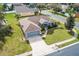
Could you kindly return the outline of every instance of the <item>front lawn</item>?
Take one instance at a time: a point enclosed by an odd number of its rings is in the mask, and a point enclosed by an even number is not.
[[[58,46],[61,48],[74,43],[79,42],[79,30],[76,29],[76,30],[78,34],[78,38],[76,38],[76,39],[69,42],[67,42]]]
[[[25,52],[31,51],[32,50],[29,44],[22,40],[23,36],[22,30],[21,29],[18,24],[19,24],[19,23],[15,17],[15,14],[7,14],[6,13],[5,18],[7,22],[7,24],[9,24],[12,28],[12,32],[14,33],[10,36],[5,37],[5,43],[2,48],[4,48],[0,51],[0,55],[14,55],[19,54]]]
[[[78,39],[74,39],[76,40],[73,40],[69,42],[67,42],[58,46],[60,48],[67,46],[74,43],[79,42],[79,40]]]
[[[53,29],[49,29],[50,35],[49,33],[46,37],[46,39],[44,39],[45,41],[48,45],[51,44],[55,43],[66,40],[72,37],[73,36],[69,34],[63,24],[60,24],[61,28],[54,29],[53,31]]]

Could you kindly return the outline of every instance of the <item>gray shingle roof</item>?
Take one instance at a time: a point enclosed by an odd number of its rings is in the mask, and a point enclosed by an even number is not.
[[[34,23],[30,21],[25,18],[26,19],[19,20],[21,26],[23,31],[25,32],[23,33],[28,32],[30,32],[38,30],[40,30],[40,27],[39,26],[34,24]]]
[[[35,12],[33,10],[29,8],[22,4],[20,5],[21,4],[17,5],[14,5],[15,9],[16,12],[19,13],[24,13],[31,12]]]

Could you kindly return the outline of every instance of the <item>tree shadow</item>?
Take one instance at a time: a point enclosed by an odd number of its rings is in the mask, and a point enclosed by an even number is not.
[[[69,31],[68,34],[72,35],[73,37],[74,35],[74,31]]]
[[[79,40],[79,35],[78,33],[77,39]]]
[[[56,29],[52,28],[50,29],[49,29],[47,34],[51,34],[55,32],[53,31]]]
[[[5,37],[7,36],[11,36],[13,34],[11,26],[5,26],[2,28],[0,28],[0,49],[1,51],[6,41]]]
[[[46,34],[53,34],[55,30],[59,29],[63,29],[61,30],[65,29],[61,27],[56,27],[48,29],[48,33]]]
[[[29,40],[26,40],[26,43],[29,44],[30,44]]]

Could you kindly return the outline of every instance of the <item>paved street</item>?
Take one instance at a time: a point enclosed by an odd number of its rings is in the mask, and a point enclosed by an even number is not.
[[[78,43],[68,47],[61,50],[59,50],[55,52],[49,54],[46,56],[79,56],[79,41]]]
[[[75,27],[75,28],[79,29],[79,22],[76,22]]]
[[[47,15],[51,17],[55,20],[62,22],[62,23],[66,22],[66,18],[62,16],[57,15],[49,12],[47,10],[43,10],[42,13],[43,14]],[[79,22],[75,22],[75,28],[79,29]]]
[[[50,16],[55,20],[62,22],[67,22],[65,20],[66,18],[55,14],[51,13],[46,10],[45,10],[41,12],[43,13],[41,14],[44,14]]]

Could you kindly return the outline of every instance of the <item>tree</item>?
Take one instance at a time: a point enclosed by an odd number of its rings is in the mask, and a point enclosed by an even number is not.
[[[73,27],[74,29],[75,22],[74,17],[70,15],[71,16],[67,18],[67,20],[66,24],[65,24],[67,29],[70,31],[72,31]]]
[[[3,11],[5,11],[7,7],[7,4],[4,3],[3,6]]]
[[[18,21],[21,16],[19,15],[21,14],[16,14],[15,16],[17,19]]]
[[[0,10],[0,20],[3,20],[4,19],[4,15]]]
[[[39,14],[38,11],[35,11],[34,14],[37,15]]]
[[[76,13],[76,10],[74,8],[72,2],[67,9],[66,12],[70,15],[72,15]]]
[[[9,9],[11,12],[14,8],[13,3]]]
[[[11,26],[7,25],[6,25],[0,28],[0,41],[4,43],[6,41],[4,40],[6,36],[10,36],[12,34],[12,30]]]
[[[41,13],[41,12],[45,7],[45,5],[43,4],[37,4],[37,6],[36,6],[39,10],[40,15]]]
[[[4,19],[4,15],[0,10],[0,27],[1,27],[3,19]]]
[[[56,8],[53,8],[55,14],[56,13],[61,11],[61,8],[58,7],[54,7]]]

